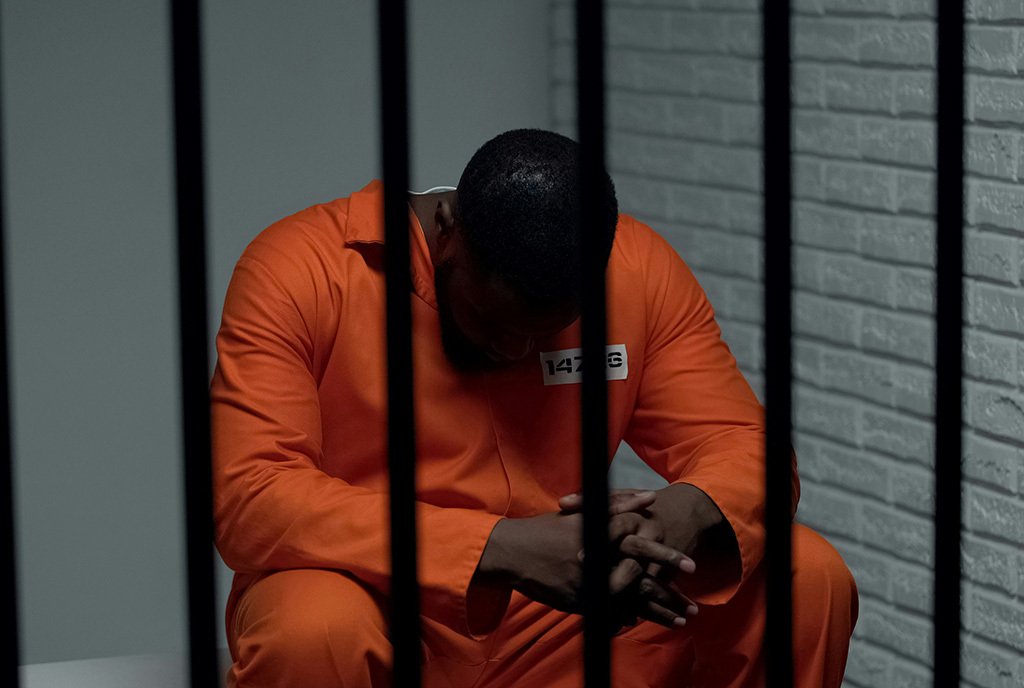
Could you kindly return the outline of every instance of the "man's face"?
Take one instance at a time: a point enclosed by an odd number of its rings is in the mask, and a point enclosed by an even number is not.
[[[481,371],[499,368],[521,360],[535,352],[537,341],[561,331],[577,318],[577,308],[569,305],[558,305],[545,312],[527,309],[506,284],[479,272],[463,246],[456,246],[435,267],[435,287],[439,311],[442,342],[446,354],[453,366],[465,372]]]

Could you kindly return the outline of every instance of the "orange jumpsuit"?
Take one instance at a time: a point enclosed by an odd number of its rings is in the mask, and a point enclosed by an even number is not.
[[[382,185],[376,181],[349,197],[309,208],[268,227],[246,248],[233,273],[217,338],[218,360],[212,384],[216,542],[225,561],[236,573],[225,616],[233,664],[228,675],[229,686],[386,686],[390,655],[385,626],[388,559]],[[421,227],[410,211],[418,498],[419,557],[426,686],[580,686],[580,617],[559,612],[514,593],[469,583],[496,521],[558,510],[557,498],[579,489],[579,387],[549,364],[536,355],[499,371],[469,377],[453,371],[442,351],[431,261]],[[623,345],[624,376],[609,382],[609,447],[624,440],[667,481],[690,483],[708,494],[727,519],[739,544],[734,576],[700,583],[700,613],[681,631],[642,622],[613,640],[614,686],[758,686],[763,628],[763,411],[722,339],[709,302],[690,270],[665,241],[644,224],[623,215],[608,265],[609,345]],[[796,662],[800,687],[839,686],[858,606],[854,582],[835,550],[811,530],[795,525]],[[579,347],[577,324],[538,344],[543,353]],[[800,491],[794,465],[793,496]]]

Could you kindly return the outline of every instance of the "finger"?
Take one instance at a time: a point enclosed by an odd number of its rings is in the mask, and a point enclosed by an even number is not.
[[[643,618],[647,619],[667,628],[676,629],[686,625],[686,618],[655,602],[645,601],[639,605],[638,615]]]
[[[671,610],[680,616],[688,617],[698,614],[698,608],[691,600],[671,584],[666,584],[646,576],[641,579],[637,585],[638,592],[641,598]]]
[[[637,560],[628,558],[620,561],[613,567],[609,579],[609,593],[612,595],[617,595],[627,588],[643,574],[643,568]]]
[[[630,511],[639,511],[652,505],[656,499],[656,493],[649,490],[630,489],[611,490],[609,504],[609,516]],[[582,509],[583,503],[583,494],[577,492],[560,497],[558,501],[560,510],[564,512],[576,512]]]
[[[623,494],[615,494],[610,501],[609,511],[609,515],[615,515],[627,512],[635,512],[643,510],[653,505],[656,499],[656,493],[652,491],[630,492],[623,492]]]
[[[691,574],[695,571],[696,565],[692,559],[681,552],[665,545],[643,537],[631,534],[626,534],[619,544],[619,550],[622,555],[645,560],[647,562],[665,565]]]

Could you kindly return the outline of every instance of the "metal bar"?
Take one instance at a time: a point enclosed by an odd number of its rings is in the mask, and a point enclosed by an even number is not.
[[[215,614],[210,413],[208,347],[201,60],[199,0],[173,0],[172,5],[172,26],[179,308],[187,547],[190,673],[192,687],[219,685]]]
[[[20,643],[18,631],[18,592],[17,581],[15,519],[13,489],[13,458],[11,432],[6,286],[6,193],[4,169],[2,112],[0,112],[0,491],[2,528],[0,550],[1,556],[0,587],[4,591],[0,615],[7,630],[4,634],[9,640],[5,642],[3,668],[0,674],[0,684],[17,688],[19,683]]]
[[[764,106],[763,138],[764,142],[765,347],[766,497],[766,548],[767,620],[764,644],[767,685],[771,688],[789,688],[793,682],[792,639],[791,532],[792,513],[790,443],[792,426],[791,299],[792,275],[791,253],[792,211],[791,111],[790,0],[778,0],[762,5]]]
[[[934,685],[959,685],[960,670],[961,585],[962,331],[963,266],[964,86],[964,3],[951,0],[938,2],[937,27],[937,216],[936,372],[935,461],[936,499],[934,523],[935,539],[935,579],[933,603],[934,641]]]
[[[579,204],[579,228],[582,234],[582,280],[581,335],[584,362],[581,390],[581,453],[584,502],[584,551],[582,602],[584,611],[584,675],[587,688],[609,688],[611,663],[610,622],[608,599],[608,575],[610,560],[607,548],[608,536],[607,432],[606,331],[606,258],[601,240],[588,240],[586,229],[601,227],[604,221],[601,199],[605,192],[604,11],[603,2],[576,1],[577,112],[580,149]]]
[[[409,170],[408,137],[407,11],[405,0],[378,0],[382,156],[384,191],[386,289],[387,298],[388,452],[390,487],[391,579],[390,638],[393,648],[393,686],[420,686],[420,610],[417,574],[415,491],[415,438],[411,325],[411,294],[408,189]]]

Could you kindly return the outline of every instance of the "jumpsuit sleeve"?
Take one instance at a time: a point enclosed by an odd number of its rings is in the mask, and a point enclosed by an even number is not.
[[[636,407],[624,438],[640,457],[670,483],[687,483],[703,491],[719,509],[735,537],[739,549],[727,566],[704,567],[725,579],[700,581],[701,565],[698,561],[697,601],[707,604],[725,604],[761,561],[764,551],[764,506],[765,500],[764,411],[725,343],[706,294],[687,265],[664,239],[646,227],[650,240],[646,258],[647,341],[642,375]],[[778,459],[791,462],[793,514],[800,494],[795,455],[791,448],[790,456]]]
[[[320,400],[313,363],[318,309],[326,309],[328,285],[307,262],[291,257],[273,260],[273,268],[244,254],[236,267],[227,291],[221,327],[217,337],[218,360],[211,387],[216,544],[227,565],[240,573],[257,574],[296,567],[344,570],[378,593],[388,595],[390,567],[387,494],[353,485],[320,469],[323,461]],[[507,606],[509,591],[471,584],[479,559],[499,516],[478,511],[440,507],[417,502],[419,575],[422,613],[465,635],[484,636],[496,627]]]

